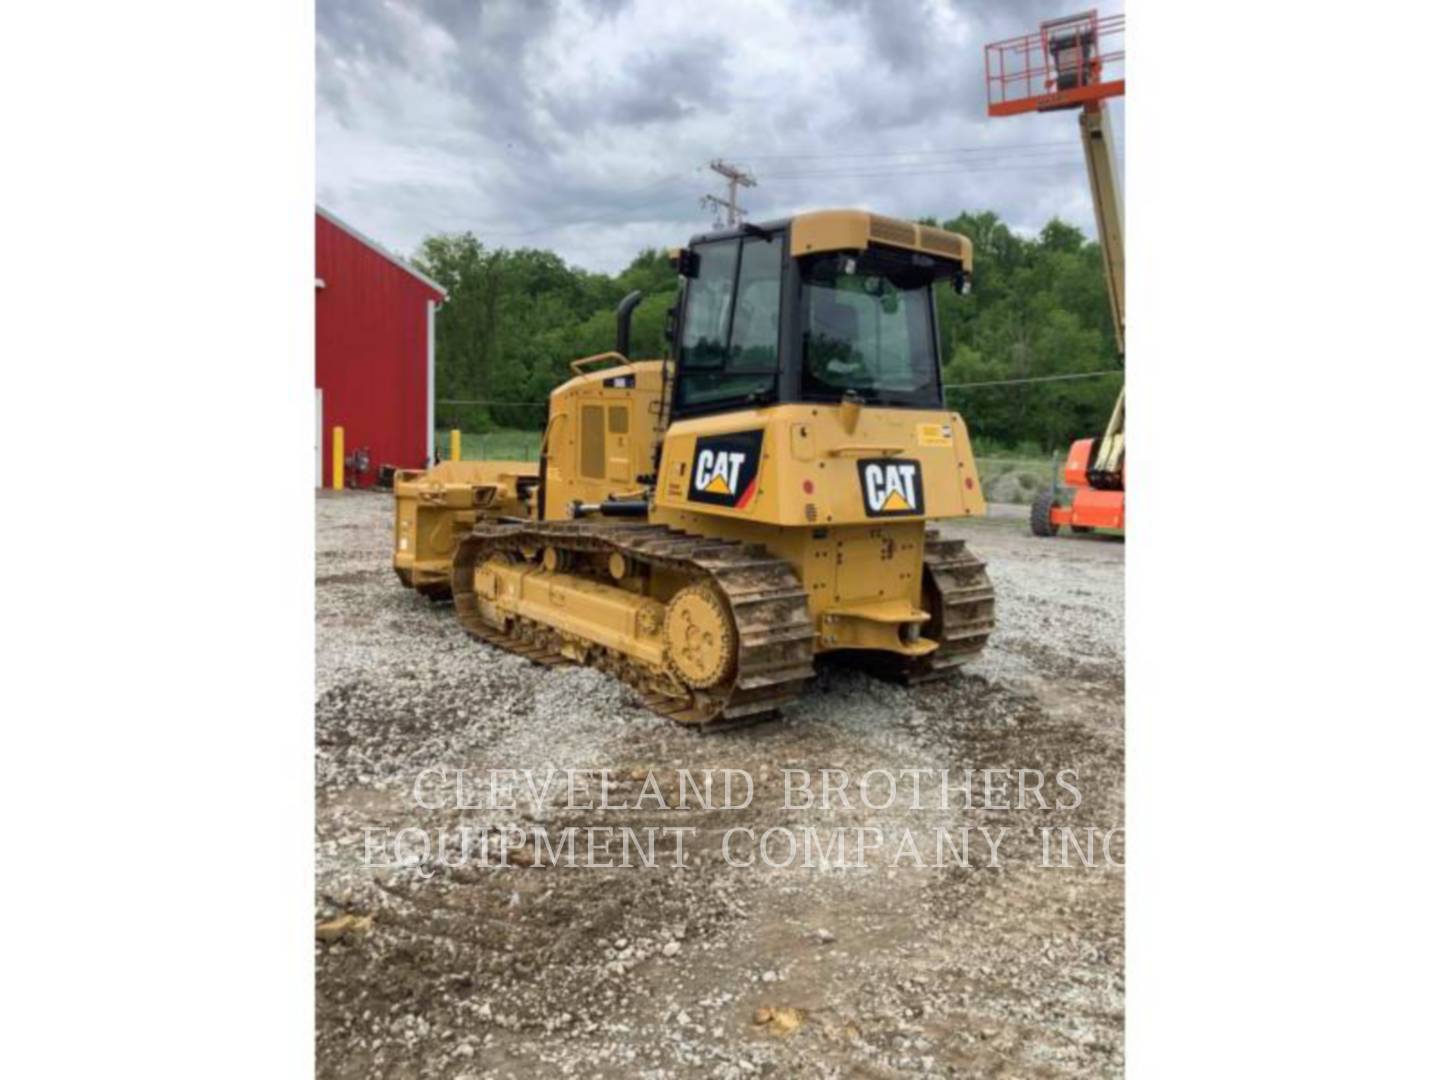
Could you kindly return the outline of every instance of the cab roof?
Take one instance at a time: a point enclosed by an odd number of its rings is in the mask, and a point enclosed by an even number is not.
[[[860,210],[823,210],[799,214],[792,217],[721,230],[692,237],[691,244],[753,234],[757,231],[774,232],[789,229],[792,256],[844,250],[862,250],[874,244],[920,252],[937,258],[960,263],[967,272],[973,269],[972,243],[967,236],[932,226],[909,222]]]

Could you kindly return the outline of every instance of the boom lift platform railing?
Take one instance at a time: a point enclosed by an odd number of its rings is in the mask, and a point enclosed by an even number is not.
[[[1074,109],[1079,111],[1079,121],[1117,347],[1122,361],[1125,354],[1125,271],[1121,195],[1106,100],[1125,94],[1123,34],[1124,14],[1101,17],[1093,11],[1041,23],[1040,31],[988,45],[985,50],[988,115],[995,117]],[[1052,535],[1064,524],[1077,531],[1124,528],[1124,391],[1123,386],[1104,432],[1098,439],[1079,440],[1072,445],[1065,469],[1065,482],[1077,489],[1071,506],[1061,506],[1058,490],[1042,493],[1032,508],[1032,528],[1038,535]]]

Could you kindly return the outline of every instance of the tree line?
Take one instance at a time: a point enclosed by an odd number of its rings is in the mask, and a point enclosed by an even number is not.
[[[965,234],[974,243],[975,275],[968,296],[937,288],[943,371],[949,404],[964,416],[972,436],[986,446],[1049,452],[1103,428],[1120,385],[1119,376],[977,388],[967,385],[1119,368],[1099,247],[1074,226],[1053,219],[1035,238],[1020,237],[989,211],[925,222]],[[618,275],[594,273],[568,265],[553,251],[488,247],[469,232],[431,236],[423,241],[413,263],[448,290],[448,299],[436,317],[436,399],[487,402],[482,405],[436,405],[436,426],[480,432],[501,428],[540,429],[549,392],[569,377],[569,361],[613,348],[616,304],[633,289],[645,294],[632,319],[632,353],[639,358],[664,356],[666,311],[676,300],[676,277],[662,250],[645,249]]]

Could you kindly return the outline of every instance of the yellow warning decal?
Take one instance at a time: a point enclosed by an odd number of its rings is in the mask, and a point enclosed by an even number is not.
[[[917,425],[917,440],[920,446],[942,446],[946,447],[953,446],[953,433],[951,424],[927,424],[923,423]]]

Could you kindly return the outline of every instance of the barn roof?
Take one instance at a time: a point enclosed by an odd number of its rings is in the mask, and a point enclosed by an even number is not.
[[[448,298],[448,293],[443,287],[417,269],[407,261],[389,251],[381,245],[317,204],[315,208],[317,214],[333,225],[399,268],[410,274],[438,293],[444,298]]]

